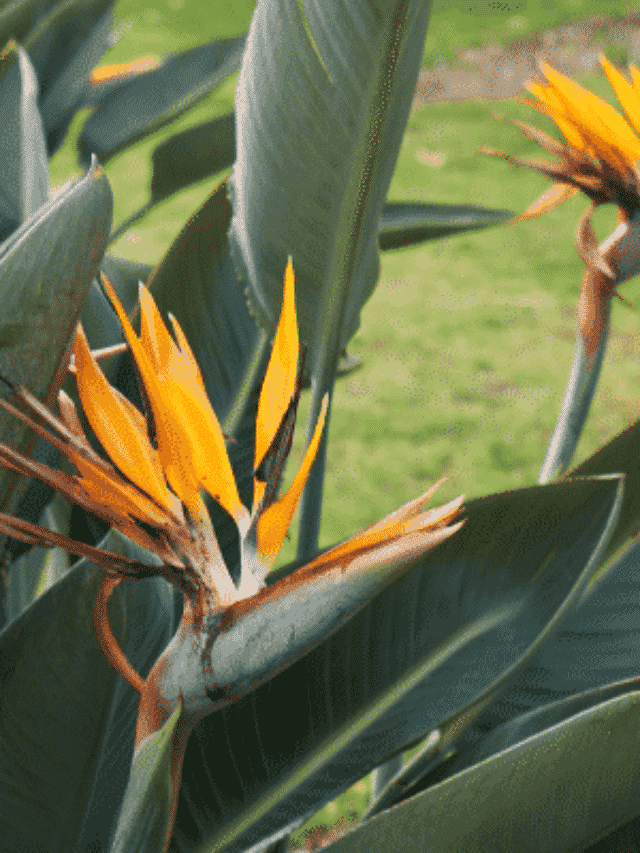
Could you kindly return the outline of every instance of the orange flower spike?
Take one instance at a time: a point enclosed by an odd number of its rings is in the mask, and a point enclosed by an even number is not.
[[[180,353],[168,334],[150,294],[144,285],[140,286],[141,327],[145,346],[138,338],[111,284],[103,274],[102,280],[117,313],[141,375],[153,414],[157,435],[159,457],[170,485],[185,504],[194,518],[201,518],[203,504],[198,485],[203,485],[209,492],[235,519],[241,528],[248,526],[248,513],[241,503],[220,427],[208,401],[183,386],[182,358],[173,358]]]
[[[302,464],[289,491],[272,504],[259,516],[257,524],[257,544],[258,552],[263,563],[268,566],[273,562],[283,543],[292,519],[297,504],[309,474],[311,467],[316,456],[325,422],[328,405],[328,393],[324,398],[312,440],[308,447]]]
[[[604,156],[608,154],[611,159],[612,165],[617,166],[623,157],[632,160],[640,157],[640,141],[629,125],[616,109],[574,81],[554,69],[544,61],[540,61],[540,68],[552,85],[554,92],[565,105],[565,110],[573,123],[585,130],[587,136],[594,137]]]
[[[291,257],[289,257],[285,273],[284,286],[283,305],[274,341],[273,348],[261,390],[257,414],[255,447],[254,470],[258,469],[276,434],[293,397],[295,389],[300,350],[295,299],[295,288],[294,271]],[[258,505],[267,484],[254,480],[254,507]]]
[[[157,376],[161,383],[165,408],[174,425],[182,426],[185,437],[182,444],[173,445],[182,450],[178,463],[191,468],[199,485],[203,485],[212,497],[233,516],[243,533],[249,525],[249,514],[241,502],[220,425],[206,394],[199,369],[193,370],[195,359],[191,362],[172,339],[163,322],[159,311],[148,289],[141,284],[139,290],[141,314],[141,344],[154,363]],[[200,499],[200,513],[205,508]]]
[[[74,344],[77,388],[83,410],[96,436],[111,459],[123,474],[175,518],[179,519],[182,515],[178,500],[167,487],[158,455],[148,439],[144,418],[128,400],[109,384],[91,354],[81,323],[78,328]]]

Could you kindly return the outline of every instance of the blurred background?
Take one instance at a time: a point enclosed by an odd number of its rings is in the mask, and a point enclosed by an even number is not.
[[[383,253],[379,285],[363,311],[361,327],[347,350],[362,359],[362,367],[337,381],[331,426],[320,547],[339,541],[425,491],[438,477],[448,477],[433,502],[438,505],[460,494],[473,497],[535,484],[557,417],[573,359],[578,296],[584,268],[574,244],[575,229],[587,201],[580,195],[540,219],[514,226],[504,226]],[[414,104],[388,199],[477,205],[523,212],[549,185],[540,175],[477,151],[484,145],[522,157],[541,157],[541,151],[515,128],[509,119],[520,119],[559,136],[551,121],[516,100],[540,55],[619,108],[597,57],[603,51],[617,66],[640,62],[640,4],[597,0],[434,0]],[[248,0],[123,0],[116,4],[114,42],[102,64],[121,63],[149,55],[160,58],[210,40],[246,33],[255,4]],[[640,392],[638,313],[614,300],[611,335],[599,387],[575,462],[579,462],[638,416]],[[114,192],[114,229],[149,198],[152,152],[163,139],[233,108],[237,74],[183,118],[112,159],[106,170]],[[164,202],[125,232],[113,248],[116,254],[155,265],[188,220],[227,173],[223,172]],[[309,837],[311,827],[357,818],[366,804],[369,781],[363,781],[327,807],[292,838],[292,845],[314,850],[327,840],[322,831]],[[83,110],[51,165],[51,186],[61,185],[78,170],[74,139],[86,116]],[[286,487],[302,459],[309,391],[303,392]],[[602,241],[614,228],[616,210],[609,206],[595,211],[596,236]],[[297,524],[295,519],[277,565],[294,559]],[[640,306],[638,279],[621,286],[621,295]]]

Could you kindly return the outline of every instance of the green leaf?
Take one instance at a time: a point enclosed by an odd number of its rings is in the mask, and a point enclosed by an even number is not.
[[[440,721],[478,697],[501,689],[497,679],[507,680],[560,625],[595,572],[615,522],[621,489],[619,478],[548,485],[474,500],[466,505],[467,523],[456,535],[417,562],[415,569],[399,580],[318,647],[246,697],[199,722],[187,746],[171,851],[213,850],[240,851],[267,840],[276,840],[379,764],[436,727]]]
[[[333,853],[357,853],[361,851],[447,853],[453,850],[476,851],[557,853],[581,850],[639,813],[636,776],[640,762],[640,743],[637,733],[640,722],[640,691],[604,702],[514,746],[379,815],[329,847]]]
[[[126,85],[106,95],[85,124],[79,139],[80,155],[83,160],[94,152],[103,163],[124,148],[145,137],[177,118],[217,87],[239,67],[245,43],[245,35],[237,38],[210,42],[170,58],[162,66],[137,76]]]
[[[54,153],[62,142],[75,111],[81,106],[89,80],[90,73],[108,47],[108,37],[113,19],[112,8],[115,0],[61,0],[40,19],[24,40],[24,45],[35,68],[41,88],[40,101],[49,154]]]
[[[2,308],[0,319],[0,375],[26,387],[43,402],[52,403],[63,377],[67,354],[88,289],[101,261],[107,242],[111,223],[112,195],[106,176],[95,162],[86,176],[77,182],[70,182],[48,201],[0,246],[0,301]],[[0,439],[28,456],[35,441],[33,433],[3,409],[0,413]],[[20,489],[15,490],[17,476],[4,470],[0,475],[0,504],[5,512],[13,512],[19,501]]]
[[[7,583],[7,595],[4,603],[6,620],[9,622],[16,618],[39,596],[65,576],[70,568],[70,555],[58,547],[54,549],[35,547],[13,562]],[[45,509],[42,518],[38,517],[42,526],[50,530],[66,535],[68,530],[70,506],[60,495],[56,495]]]
[[[638,450],[640,439],[640,420],[636,420],[598,450],[589,458],[575,467],[565,476],[570,478],[605,474],[613,472],[625,473],[625,490],[618,524],[605,553],[605,560],[609,559],[624,544],[628,538],[635,535],[640,525],[640,457]]]
[[[115,829],[132,762],[138,695],[110,666],[99,648],[93,626],[93,608],[104,571],[83,559],[0,633],[0,837],[4,850],[46,853],[84,853],[88,850],[107,851]],[[164,579],[155,578],[119,585],[108,602],[110,623],[125,654],[137,671],[145,677],[175,632],[181,613],[181,599]],[[101,546],[123,555],[158,564],[155,557],[112,531]]]
[[[338,359],[358,327],[360,311],[374,289],[379,273],[378,224],[400,149],[421,62],[431,3],[420,0],[343,0],[339,3],[315,0],[303,4],[292,0],[258,0],[251,24],[236,91],[236,160],[229,183],[233,217],[229,234],[231,254],[258,322],[273,337],[282,304],[284,273],[289,255],[293,258],[300,337],[309,348],[306,365],[313,381],[306,440],[310,442],[325,393],[329,393],[328,426],[331,409],[331,396]],[[327,432],[326,428],[302,497],[298,553],[308,557],[317,547]]]
[[[378,234],[379,247],[382,251],[421,243],[426,241],[503,224],[507,220],[516,216],[514,212],[503,210],[495,210],[469,205],[454,205],[411,202],[385,202],[380,220]]]
[[[176,729],[181,713],[181,706],[178,702],[176,709],[159,731],[155,732],[144,740],[135,753],[113,843],[110,848],[110,853],[162,853],[165,847],[170,818],[170,779],[171,757]]]
[[[108,8],[96,21],[86,21],[87,28],[75,51],[69,55],[66,61],[55,76],[44,89],[41,101],[41,113],[47,134],[48,148],[51,153],[55,152],[63,142],[70,124],[77,110],[81,107],[89,84],[91,72],[97,65],[109,46],[109,38],[114,20],[113,8]],[[69,27],[69,20],[55,20],[55,30]],[[79,34],[77,24],[76,12],[70,20],[77,39]],[[114,0],[109,0],[108,7],[114,6]]]
[[[5,45],[10,38],[23,42],[28,33],[36,24],[59,0],[21,0],[17,0],[17,2],[5,3],[0,13],[0,45]]]
[[[444,727],[444,739],[456,749],[457,755],[441,767],[442,756],[433,762],[431,773],[415,789],[420,790],[491,755],[509,742],[503,739],[522,732],[522,739],[530,734],[534,725],[545,723],[546,715],[561,714],[575,702],[580,710],[601,700],[598,690],[628,692],[636,687],[640,649],[640,544],[634,543],[606,572],[602,578],[588,584],[557,635],[538,648],[525,667],[488,706],[471,715],[472,725],[464,730],[470,714],[464,710]],[[456,728],[464,733],[456,738]]]
[[[0,236],[4,239],[47,201],[49,179],[48,162],[41,118],[38,108],[38,84],[33,67],[26,52],[14,43],[9,46],[2,59],[0,66],[0,156],[3,165],[0,189]]]
[[[299,5],[293,0],[259,0],[253,17],[236,93],[236,134],[237,156],[231,179],[233,217],[230,236],[234,260],[247,284],[250,305],[271,335],[275,329],[282,302],[284,272],[289,254],[293,257],[301,339],[312,346],[311,363],[327,350],[334,361],[358,327],[360,310],[377,282],[379,265],[377,239],[378,224],[401,144],[420,65],[429,13],[430,3],[352,0],[337,4],[319,0]]]
[[[152,153],[151,205],[156,204],[178,191],[192,184],[232,166],[235,158],[235,114],[231,112],[172,136],[159,145]]]

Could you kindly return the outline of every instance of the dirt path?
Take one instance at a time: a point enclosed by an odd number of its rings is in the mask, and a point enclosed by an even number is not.
[[[517,41],[507,46],[494,44],[478,49],[465,50],[459,54],[459,61],[454,67],[444,64],[421,71],[414,98],[414,108],[438,101],[459,101],[474,98],[499,99],[513,97],[524,93],[524,83],[535,76],[538,58],[544,58],[557,69],[572,76],[581,71],[589,70],[599,65],[598,59],[600,52],[614,46],[627,48],[630,63],[640,64],[640,10],[619,17],[595,16],[574,23],[547,30],[530,39]],[[616,65],[616,55],[610,56]]]

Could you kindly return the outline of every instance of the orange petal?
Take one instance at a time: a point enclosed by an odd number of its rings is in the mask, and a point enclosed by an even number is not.
[[[326,552],[304,567],[305,570],[342,560],[346,557],[352,558],[358,554],[376,548],[381,544],[411,533],[433,530],[446,526],[457,516],[463,500],[463,495],[442,506],[418,515],[405,518],[401,520],[394,519],[395,513],[388,517],[390,521],[385,520],[364,530],[332,549]],[[411,504],[424,503],[423,496]]]
[[[600,55],[600,62],[626,114],[636,131],[640,132],[640,94],[625,78],[618,70],[604,55]]]
[[[580,192],[579,188],[563,183],[556,183],[550,187],[521,215],[508,223],[510,225],[514,225],[524,221],[540,217],[543,214],[563,203],[575,195]]]
[[[616,168],[620,168],[621,163],[640,157],[640,141],[622,115],[610,105],[574,81],[554,69],[541,59],[539,66],[554,88],[554,92],[563,101],[567,115],[571,117],[572,122],[592,140],[600,155]]]
[[[325,394],[313,437],[308,447],[302,464],[289,491],[268,507],[259,517],[256,530],[258,552],[265,566],[272,563],[281,547],[291,522],[295,509],[317,453],[326,417],[328,405],[328,394]]]
[[[196,518],[200,512],[201,502],[198,487],[202,484],[215,500],[229,512],[242,527],[248,526],[249,517],[246,509],[241,503],[220,426],[209,402],[192,384],[176,371],[175,354],[158,328],[151,306],[151,296],[142,285],[140,289],[141,326],[147,329],[146,346],[155,347],[151,356],[138,338],[109,281],[103,275],[103,282],[118,315],[144,384],[153,413],[157,432],[158,452],[168,482]],[[159,373],[155,369],[152,357],[162,366]]]
[[[74,357],[77,371],[76,378],[79,395],[83,410],[101,444],[119,470],[132,482],[145,492],[169,513],[178,518],[181,514],[177,498],[168,489],[157,453],[150,443],[146,430],[146,423],[142,415],[131,402],[110,385],[92,356],[82,325],[79,324],[74,344]]]
[[[261,390],[257,414],[254,470],[259,467],[277,432],[294,394],[299,360],[299,341],[295,301],[294,271],[291,257],[289,257],[284,280],[283,305],[274,341],[272,352]]]

